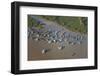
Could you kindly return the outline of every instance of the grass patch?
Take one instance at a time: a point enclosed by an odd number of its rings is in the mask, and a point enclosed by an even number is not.
[[[34,19],[29,15],[28,18],[28,27],[32,27],[33,26],[37,28],[38,29],[43,29],[44,28],[42,24],[40,24]]]
[[[87,31],[87,25],[88,27],[87,23],[88,25],[87,21],[88,23],[88,18],[86,17],[78,17],[64,16],[51,16],[39,15],[35,15],[39,18],[42,18],[47,20],[55,22],[62,26],[63,26],[68,29],[75,32],[85,33],[86,35]],[[31,17],[31,15],[28,15],[28,26],[30,27],[34,26],[39,29],[43,29],[44,28],[42,24],[39,24],[36,20]]]
[[[75,32],[86,33],[87,33],[87,19],[88,21],[87,17],[78,17],[64,16],[46,16],[40,15],[36,17],[44,18],[44,19],[56,22],[61,25],[70,30]]]

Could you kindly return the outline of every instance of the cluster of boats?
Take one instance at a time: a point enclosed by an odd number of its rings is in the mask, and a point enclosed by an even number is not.
[[[36,20],[37,20],[37,23],[41,24],[46,28],[41,29],[37,29],[37,28],[33,26],[30,28],[28,28],[28,38],[32,38],[30,39],[37,41],[41,41],[42,40],[47,41],[48,44],[50,44],[54,43],[59,45],[57,48],[60,50],[64,49],[66,46],[66,44],[73,46],[77,44],[79,45],[82,44],[82,43],[85,38],[85,36],[83,36],[80,34],[75,33],[75,34],[69,31],[64,31],[63,29],[61,30],[62,29],[58,27],[60,26],[55,26],[55,27],[48,25],[47,24],[42,21],[44,20],[39,19],[34,16],[31,17]],[[42,53],[45,53],[49,50],[44,48],[42,51]]]
[[[62,34],[62,31],[53,31],[50,29],[46,30],[42,29],[44,30],[37,30],[34,26],[30,29],[29,27],[28,30],[28,38],[32,38],[30,39],[37,41],[41,41],[42,40],[47,41],[48,44],[50,44],[54,43],[59,45],[57,48],[60,50],[64,49],[66,46],[66,44],[73,45],[80,44],[78,45],[82,44],[82,42],[84,38],[83,36],[79,35],[74,35],[69,32],[63,32]],[[49,49],[44,49],[43,48],[42,53],[46,53],[48,50]]]

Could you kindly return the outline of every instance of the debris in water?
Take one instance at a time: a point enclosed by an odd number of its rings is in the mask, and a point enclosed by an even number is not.
[[[75,56],[76,54],[77,53],[73,53],[72,56]]]
[[[58,49],[61,50],[65,47],[63,46],[59,46]]]
[[[53,42],[51,41],[50,39],[48,42],[49,44]]]
[[[35,41],[38,41],[40,39],[36,38]]]
[[[48,50],[47,49],[43,49],[42,52],[42,54],[45,54]]]

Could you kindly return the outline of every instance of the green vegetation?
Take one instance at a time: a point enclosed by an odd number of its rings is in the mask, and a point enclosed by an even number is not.
[[[63,26],[67,28],[72,31],[83,33],[87,33],[87,17],[77,17],[63,16],[48,16],[38,15],[37,17],[46,19],[47,20],[54,21],[52,22],[57,22],[58,24]]]
[[[41,18],[51,21],[58,23],[58,24],[63,26],[68,29],[75,32],[85,33],[86,35],[87,31],[87,27],[88,23],[87,24],[88,20],[87,17],[78,17],[64,16],[51,16],[39,15],[35,15],[39,18]],[[30,27],[34,26],[39,29],[45,28],[41,25],[43,24],[36,23],[38,22],[30,16],[32,15],[28,15],[28,26]]]
[[[42,29],[43,28],[42,24],[40,24],[34,19],[29,15],[28,18],[28,26],[31,27],[33,26],[37,28],[38,29]]]

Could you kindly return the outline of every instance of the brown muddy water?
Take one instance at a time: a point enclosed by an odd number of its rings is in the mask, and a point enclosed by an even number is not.
[[[67,44],[66,45],[64,49],[60,50],[58,48],[59,45],[57,43],[53,43],[49,44],[48,43],[47,41],[42,41],[44,40],[38,41],[32,40],[30,37],[28,40],[28,61],[39,60],[49,60],[64,59],[72,59],[87,58],[88,57],[87,44],[87,40],[85,40],[82,44],[78,45],[80,44],[71,45]],[[49,49],[48,52],[47,52],[44,54],[42,54],[42,50],[45,49]]]

